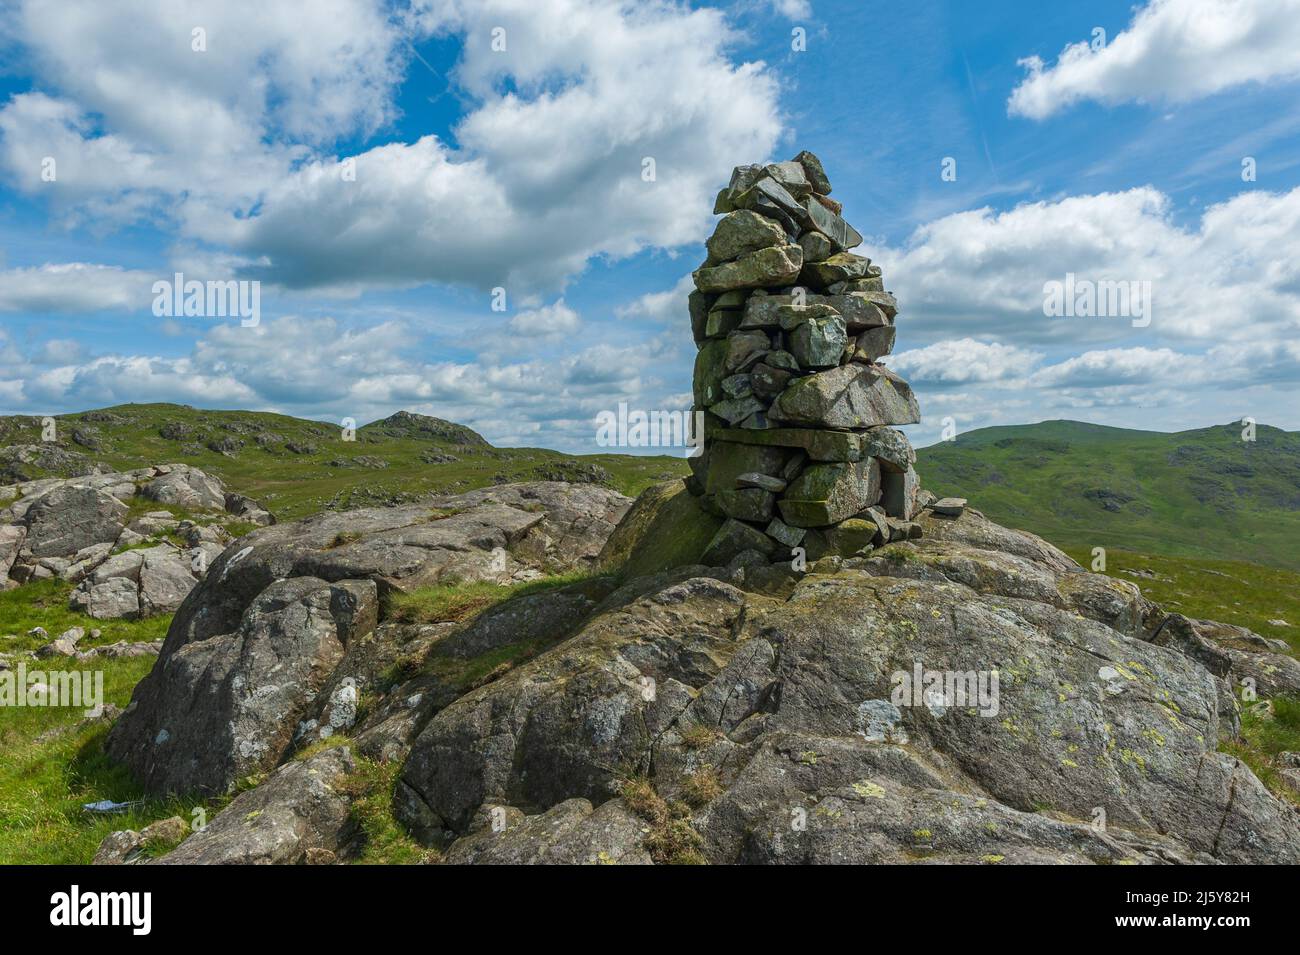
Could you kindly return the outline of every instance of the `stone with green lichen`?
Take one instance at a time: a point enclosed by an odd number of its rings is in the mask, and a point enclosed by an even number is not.
[[[891,427],[881,426],[868,429],[863,436],[862,454],[880,459],[881,467],[887,470],[902,472],[910,468],[916,462],[916,454],[905,434]]]
[[[793,281],[799,274],[803,261],[802,249],[796,244],[775,246],[744,254],[734,261],[700,268],[693,273],[693,278],[698,289],[704,292],[720,292],[738,289],[786,285]]]
[[[775,496],[773,492],[759,487],[741,487],[736,489],[720,490],[714,495],[715,502],[720,510],[729,517],[756,523],[764,523],[771,519],[774,512]]]
[[[786,243],[785,231],[775,222],[755,212],[743,209],[728,213],[719,221],[712,236],[706,242],[710,263],[729,262],[749,253]]]
[[[700,559],[705,564],[711,566],[724,566],[736,556],[747,550],[752,550],[769,556],[776,550],[776,543],[764,533],[753,526],[733,518],[727,518],[703,552]]]
[[[879,327],[869,329],[857,335],[853,342],[854,350],[852,356],[854,360],[866,362],[873,362],[891,353],[894,345],[896,330],[892,325],[884,325]]]
[[[814,231],[809,231],[800,236],[799,245],[803,249],[805,262],[821,261],[834,254],[836,250],[830,239],[821,233]]]
[[[756,412],[761,410],[765,407],[760,400],[751,395],[741,397],[729,398],[709,406],[709,411],[731,424],[737,424]]]
[[[709,462],[705,490],[709,493],[736,488],[741,475],[754,474],[779,475],[794,453],[791,449],[757,444],[746,444],[733,441],[711,440],[709,446]],[[741,429],[733,429],[742,434],[751,434]]]
[[[825,288],[833,283],[866,278],[870,264],[870,259],[847,252],[840,252],[822,261],[805,263],[800,274],[800,281],[818,288]]]
[[[723,338],[739,327],[743,312],[739,309],[720,309],[715,307],[707,313],[704,331],[704,338]]]
[[[688,307],[694,340],[698,343],[702,342],[706,336],[705,330],[709,311],[711,307],[712,297],[693,289],[688,296]]]
[[[748,371],[770,351],[771,342],[763,331],[735,331],[726,338],[726,353],[723,366],[726,373],[730,374]]]
[[[791,220],[801,229],[808,226],[812,221],[806,208],[779,183],[768,176],[763,176],[755,181],[749,189],[733,197],[734,206],[742,209],[761,210],[769,205]],[[784,283],[768,283],[778,285]]]
[[[727,353],[727,343],[725,339],[707,340],[701,347],[696,356],[693,377],[693,392],[694,402],[697,407],[706,407],[724,399],[726,395],[722,387],[722,380],[726,377],[725,364]]]
[[[803,167],[804,173],[813,191],[823,196],[829,195],[832,191],[832,186],[821,161],[814,153],[806,150],[799,152],[793,159]]]
[[[858,461],[862,456],[863,435],[855,432],[796,428],[773,427],[757,433],[738,432],[730,429],[719,429],[708,432],[708,436],[726,441],[804,449],[813,460],[835,462]]]
[[[811,369],[829,368],[838,364],[844,352],[847,339],[844,321],[838,312],[828,306],[820,305],[807,308],[801,311],[813,313],[802,316],[796,325],[789,329],[788,340],[789,351],[802,368]],[[793,311],[797,308],[790,305],[789,310]],[[785,328],[784,315],[782,321]]]
[[[880,497],[880,469],[874,458],[859,462],[814,464],[807,467],[785,491],[778,503],[782,519],[789,524],[801,527],[825,527],[846,519],[875,503]]]
[[[779,518],[773,517],[765,531],[768,536],[789,547],[798,546],[807,533],[807,529],[794,527],[786,523]]]
[[[774,402],[768,416],[780,424],[837,429],[861,429],[879,425],[913,424],[920,420],[919,406],[908,384],[884,366],[852,363],[794,380]]]

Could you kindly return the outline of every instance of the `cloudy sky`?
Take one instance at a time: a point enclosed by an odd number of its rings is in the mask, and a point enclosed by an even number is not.
[[[946,416],[960,429],[1061,418],[1172,431],[1250,416],[1294,431],[1300,416],[1300,0],[1195,0],[1022,2],[769,0],[712,5],[638,0],[0,0],[0,413],[54,413],[141,400],[365,421],[405,408],[467,423],[496,443],[595,451],[595,415],[626,400],[632,408],[675,408],[688,399],[693,352],[684,299],[713,222],[712,199],[734,165],[815,151],[901,306],[895,367],[917,387],[926,421],[909,431],[919,445],[935,440]],[[179,272],[188,279],[260,281],[260,320],[155,316],[153,285]],[[1151,283],[1150,318],[1045,316],[1044,284],[1075,280]]]

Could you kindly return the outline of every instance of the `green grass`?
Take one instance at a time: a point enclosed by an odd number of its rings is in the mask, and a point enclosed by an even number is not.
[[[631,496],[653,483],[689,473],[685,461],[679,457],[606,454],[574,456],[541,448],[495,448],[470,429],[434,418],[408,416],[387,419],[358,428],[354,441],[344,441],[338,425],[258,412],[201,410],[173,404],[133,404],[57,417],[58,449],[121,470],[163,463],[187,463],[219,476],[228,488],[258,500],[281,520],[294,520],[330,508],[340,509],[420,499],[433,494],[454,494],[498,483],[547,479],[581,480],[591,478]],[[0,446],[39,443],[40,429],[38,417],[0,417]],[[10,464],[7,478],[0,460],[0,483],[57,475],[36,466]],[[70,440],[76,429],[95,428],[100,450],[90,450]],[[229,456],[208,448],[208,443],[232,437],[244,444]],[[165,427],[189,429],[183,436],[166,438],[160,433]],[[381,469],[356,463],[356,458],[370,458],[387,464]],[[151,502],[144,510],[168,509]],[[303,454],[288,450],[291,443]]]
[[[1146,596],[1160,604],[1165,610],[1200,619],[1211,619],[1248,628],[1262,635],[1287,641],[1293,651],[1300,652],[1300,574],[1287,570],[1235,561],[1202,559],[1133,553],[1121,550],[1107,550],[1105,574],[1138,585]],[[1092,567],[1091,551],[1071,546],[1065,551],[1087,569]],[[1290,626],[1274,625],[1270,620],[1285,620]]]
[[[1242,561],[1300,570],[1300,434],[1259,425],[1254,443],[1241,440],[1241,426],[1232,424],[1170,434],[1119,429],[1068,421],[1050,421],[1033,425],[979,429],[919,450],[917,468],[924,486],[937,494],[962,496],[996,522],[1038,533],[1059,546],[1089,549],[1096,546],[1140,553]]]
[[[437,585],[404,592],[390,591],[384,599],[383,614],[385,619],[403,623],[416,624],[463,621],[506,599],[555,589],[588,579],[586,572],[575,572],[505,585],[482,581]]]
[[[362,849],[354,862],[365,865],[398,865],[421,864],[437,861],[440,853],[416,843],[392,815],[393,791],[402,768],[400,761],[377,762],[357,756],[357,769],[344,779],[340,787],[352,797],[350,812],[363,837]]]
[[[143,799],[143,793],[122,768],[110,764],[102,749],[107,727],[102,721],[87,721],[82,707],[1,707],[0,716],[0,864],[47,863],[88,864],[103,838],[114,829],[141,829],[150,822],[179,814],[189,823],[194,806],[204,806],[214,813],[216,803],[151,799],[125,813],[108,816],[87,814],[81,805],[106,799],[119,802]],[[99,621],[67,610],[68,583],[47,580],[0,593],[0,636],[16,635],[16,639],[0,639],[0,653],[35,649],[42,641],[25,633],[36,626],[44,627],[52,638],[72,626],[101,629],[102,637],[78,644],[86,647],[124,640],[135,642],[157,640],[166,634],[170,614],[141,621]],[[93,659],[84,663],[62,658],[25,661],[29,670],[102,671],[105,703],[125,707],[136,684],[153,667],[153,656],[112,660]]]
[[[34,650],[44,642],[39,637],[28,637],[26,632],[38,626],[45,628],[51,640],[71,627],[81,626],[88,634],[93,627],[102,631],[98,639],[84,638],[77,646],[86,648],[126,640],[133,642],[153,641],[165,637],[172,615],[160,615],[140,621],[100,620],[68,610],[68,599],[74,587],[65,581],[52,579],[35,582],[9,591],[0,591],[0,653],[11,653],[17,650]]]
[[[101,721],[86,721],[81,708],[0,708],[0,864],[89,864],[104,837],[118,829],[142,829],[151,822],[178,814],[188,823],[193,822],[192,810],[201,806],[210,819],[225,800],[146,799],[124,768],[111,764],[102,749],[108,727]],[[104,701],[125,707],[133,688],[152,666],[153,657],[82,663],[62,661],[48,665],[64,670],[99,669],[104,673]],[[143,801],[125,813],[106,815],[86,813],[83,804],[107,799],[116,802]]]
[[[1276,756],[1282,752],[1300,752],[1300,700],[1288,697],[1275,697],[1272,701],[1274,713],[1271,719],[1256,714],[1247,707],[1243,712],[1241,739],[1226,743],[1219,748],[1245,762],[1270,791],[1280,798],[1300,806],[1300,795],[1284,784],[1279,777]]]

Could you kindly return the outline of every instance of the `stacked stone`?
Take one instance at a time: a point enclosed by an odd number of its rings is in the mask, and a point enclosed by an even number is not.
[[[708,259],[693,275],[696,288],[688,299],[693,332],[698,348],[693,384],[695,409],[705,411],[705,450],[691,461],[693,476],[687,483],[706,509],[727,519],[704,555],[709,563],[725,563],[748,551],[779,560],[801,545],[811,560],[828,553],[850,554],[892,540],[920,536],[920,525],[913,522],[920,492],[909,440],[892,426],[919,422],[919,408],[908,384],[879,362],[894,346],[897,302],[884,288],[880,267],[851,251],[863,237],[845,221],[819,159],[805,150],[789,162],[736,167],[728,186],[719,193],[714,212],[723,215],[707,245]]]

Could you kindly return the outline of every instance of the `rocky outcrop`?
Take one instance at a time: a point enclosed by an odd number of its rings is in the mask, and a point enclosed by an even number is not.
[[[45,479],[0,488],[0,580],[6,588],[55,576],[79,585],[71,598],[71,607],[100,619],[141,617],[175,610],[231,536],[224,528],[230,522],[270,525],[275,518],[248,498],[226,492],[217,478],[185,465],[163,465],[126,472],[113,472],[68,479]],[[140,512],[140,502],[154,501],[173,509]],[[176,511],[193,514],[194,520],[178,517]]]
[[[1237,733],[1237,707],[1227,683],[1192,656],[1154,642],[1164,616],[1131,585],[1087,573],[1041,539],[999,528],[968,509],[961,517],[923,516],[927,536],[854,558],[829,557],[804,575],[770,564],[729,571],[688,568],[644,580],[607,600],[577,633],[543,656],[441,709],[418,735],[403,772],[395,805],[413,832],[432,843],[450,844],[449,859],[472,861],[488,837],[477,820],[486,806],[506,806],[533,820],[577,798],[601,808],[618,798],[629,778],[645,777],[664,798],[690,804],[690,825],[712,862],[1293,862],[1300,859],[1300,825],[1295,812],[1271,796],[1244,764],[1217,749]]]
[[[630,500],[600,487],[539,483],[496,487],[419,505],[351,511],[263,529],[242,539],[222,552],[176,614],[156,666],[137,687],[130,705],[111,733],[107,747],[152,792],[226,792],[242,777],[274,768],[298,745],[353,727],[358,677],[368,689],[394,658],[370,638],[377,625],[382,594],[450,582],[489,581],[505,584],[590,567]],[[450,655],[472,653],[493,646],[496,631],[514,629],[509,618],[493,628],[490,617],[451,646]],[[579,593],[567,608],[532,609],[530,623],[568,619],[595,603]],[[391,634],[392,640],[407,644],[416,636]]]
[[[428,507],[351,512],[263,530],[224,552],[178,614],[158,663],[110,734],[108,747],[153,791],[225,791],[240,774],[269,773],[165,861],[316,862],[349,858],[363,840],[348,809],[352,754],[401,764],[392,810],[411,834],[454,864],[713,862],[1167,863],[1300,861],[1300,818],[1222,747],[1238,734],[1237,659],[1209,652],[1278,653],[1245,633],[1165,614],[1129,583],[1086,572],[1049,542],[993,524],[974,509],[919,515],[923,536],[875,547],[848,540],[803,571],[762,559],[707,566],[708,534],[683,534],[668,570],[634,578],[598,578],[515,597],[467,619],[427,623],[377,620],[368,608],[383,595],[451,577],[450,550],[469,579],[525,580],[545,569],[590,566],[622,503],[596,488],[520,486],[475,492]],[[689,527],[698,498],[653,489],[604,548],[633,566],[666,512]],[[292,753],[337,733],[348,742],[298,760]],[[612,508],[602,532],[588,520],[603,505]]]

